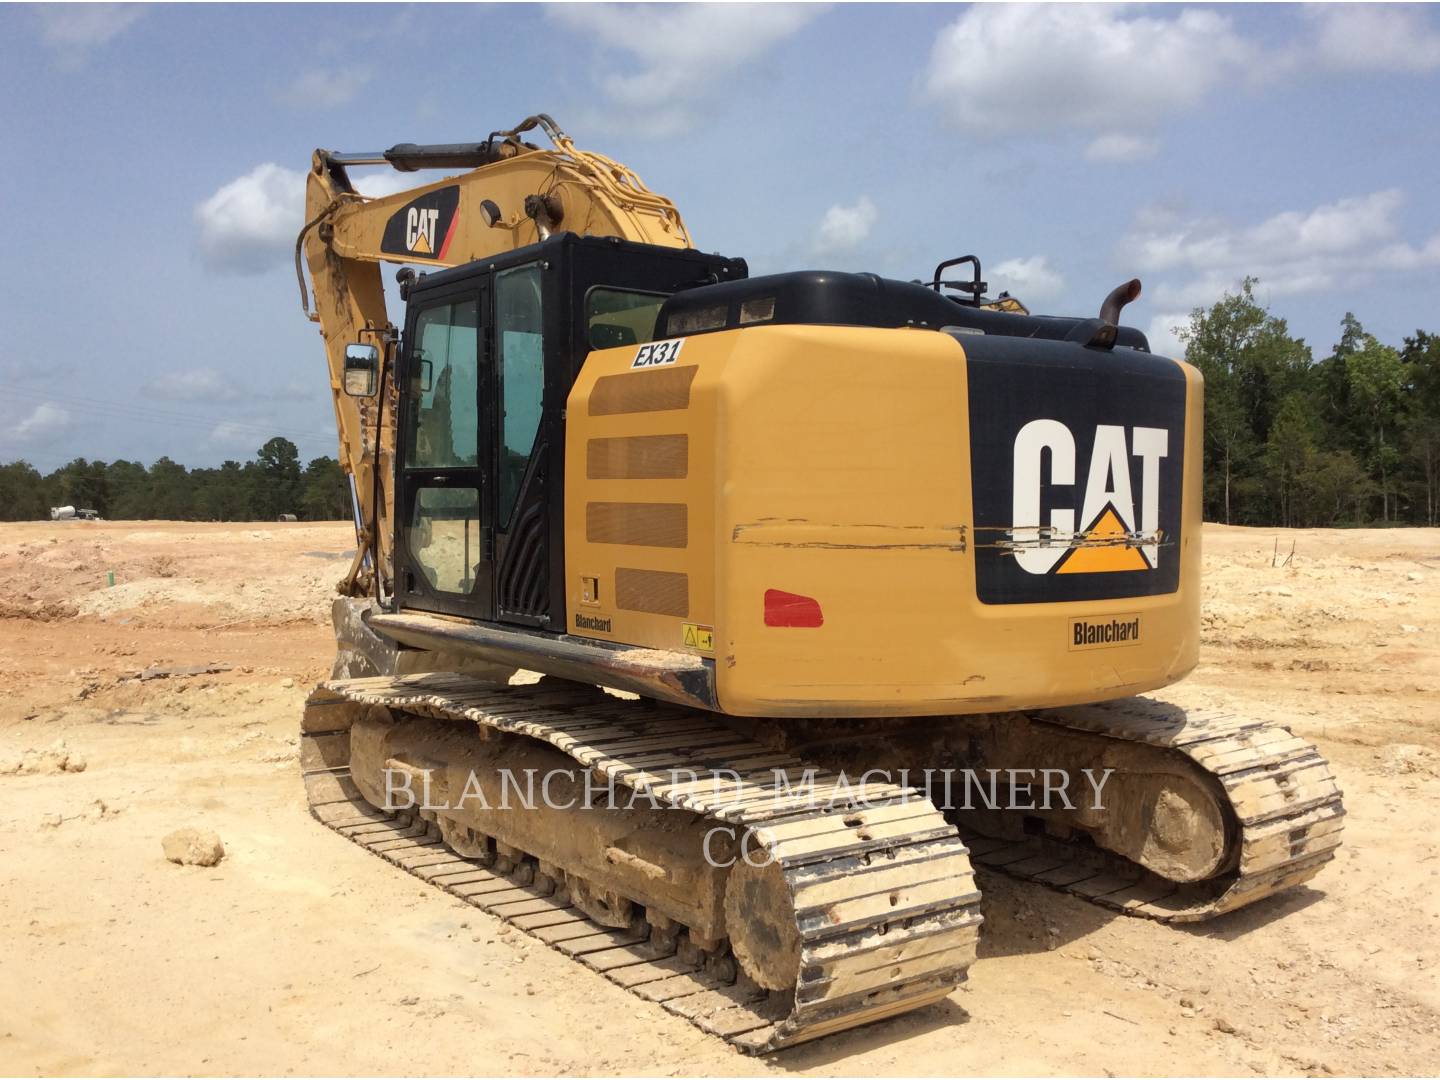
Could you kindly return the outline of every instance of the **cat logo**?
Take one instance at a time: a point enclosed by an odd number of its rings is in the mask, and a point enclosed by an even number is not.
[[[1174,593],[1179,587],[1183,545],[1188,386],[1185,368],[1172,361],[1127,347],[1109,351],[980,340],[967,346],[972,508],[974,517],[976,596],[984,604],[1084,603]]]
[[[1156,570],[1160,564],[1161,461],[1171,450],[1168,429],[1100,424],[1094,428],[1083,495],[1077,508],[1077,443],[1070,428],[1054,419],[1036,419],[1025,424],[1015,437],[1012,530],[1016,563],[1029,575],[1080,574]],[[1138,492],[1132,487],[1132,457],[1139,461]]]
[[[381,250],[384,254],[424,260],[445,261],[459,221],[459,186],[452,185],[423,193],[389,216],[381,241]]]
[[[406,222],[406,247],[411,254],[433,255],[435,251],[436,226],[439,218],[439,209],[410,206],[407,211]]]

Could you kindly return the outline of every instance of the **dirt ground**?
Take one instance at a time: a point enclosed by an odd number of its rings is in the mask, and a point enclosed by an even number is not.
[[[1199,670],[1161,695],[1184,704],[1262,713],[1317,741],[1340,775],[1349,813],[1342,852],[1309,886],[1188,931],[1118,916],[1069,897],[983,873],[985,933],[969,983],[937,1007],[760,1060],[746,1058],[518,932],[382,863],[309,819],[297,775],[295,731],[304,694],[330,665],[329,597],[353,541],[348,524],[217,525],[57,522],[0,527],[0,1073],[449,1074],[1092,1074],[1435,1073],[1440,1061],[1440,705],[1440,530],[1298,531],[1207,527],[1205,643]],[[214,869],[166,863],[159,838],[185,824],[216,829],[228,854]],[[144,669],[228,665],[230,670],[140,679]]]

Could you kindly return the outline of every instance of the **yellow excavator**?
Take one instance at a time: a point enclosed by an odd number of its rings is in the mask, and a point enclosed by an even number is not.
[[[1092,319],[1033,315],[1014,297],[988,298],[977,257],[942,261],[927,283],[817,270],[750,277],[744,260],[699,252],[676,207],[621,164],[578,147],[544,114],[472,145],[399,145],[382,153],[314,153],[296,259],[303,306],[322,334],[359,543],[333,608],[338,650],[333,676],[310,695],[303,719],[302,772],[314,816],[369,851],[538,937],[597,973],[749,1052],[764,1052],[921,1007],[949,995],[973,962],[982,918],[972,863],[1068,892],[1118,912],[1176,922],[1212,918],[1312,878],[1339,846],[1344,811],[1332,772],[1314,746],[1263,718],[1190,712],[1143,694],[1179,680],[1197,663],[1200,615],[1202,379],[1183,361],[1158,356],[1120,317],[1139,281],[1114,288]],[[384,198],[358,194],[349,171],[367,165],[456,173]],[[404,322],[389,321],[380,270],[395,262]]]

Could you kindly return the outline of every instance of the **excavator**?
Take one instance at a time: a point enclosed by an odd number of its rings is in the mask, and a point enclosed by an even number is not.
[[[1035,316],[1013,296],[988,297],[977,256],[944,260],[926,282],[817,270],[750,276],[745,260],[699,251],[676,206],[620,163],[578,148],[547,115],[473,143],[314,153],[296,256],[302,304],[323,338],[358,544],[332,610],[338,646],[333,676],[310,693],[302,721],[301,764],[311,813],[347,839],[573,957],[576,962],[744,1051],[761,1054],[927,1006],[951,994],[974,960],[982,919],[974,866],[1059,889],[1115,912],[1175,923],[1211,919],[1310,880],[1337,852],[1344,814],[1337,782],[1315,746],[1265,718],[1189,711],[1150,695],[1195,667],[1200,639],[1202,379],[1192,366],[1151,352],[1145,335],[1120,321],[1140,282],[1112,289],[1094,317]],[[363,196],[349,174],[366,165],[446,174],[397,194]],[[380,263],[395,264],[403,321],[389,318]]]

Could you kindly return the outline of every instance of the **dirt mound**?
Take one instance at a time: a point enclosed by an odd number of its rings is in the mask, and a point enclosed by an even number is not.
[[[111,620],[143,618],[198,626],[247,620],[272,623],[293,621],[324,622],[346,554],[353,549],[353,529],[344,524],[299,524],[283,529],[258,529],[232,525],[188,525],[172,530],[159,526],[141,529],[120,522],[14,524],[0,531],[0,597],[0,617],[43,621],[68,618]]]
[[[86,769],[87,763],[83,755],[70,748],[63,738],[43,749],[27,749],[17,757],[7,762],[0,760],[0,774],[20,775],[49,774],[65,772],[78,773]]]
[[[58,620],[72,618],[79,614],[79,606],[64,601],[50,600],[38,601],[22,599],[11,600],[0,599],[0,619],[11,619],[27,621],[50,622]]]

